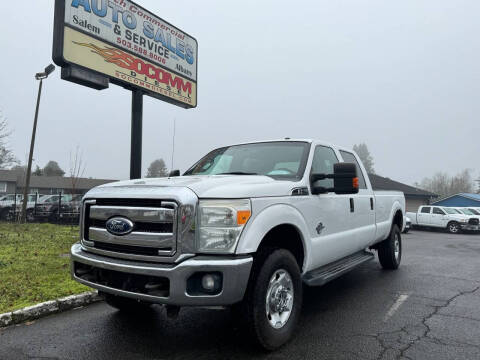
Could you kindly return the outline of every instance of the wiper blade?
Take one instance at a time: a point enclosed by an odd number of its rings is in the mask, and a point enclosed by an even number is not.
[[[259,175],[256,173],[252,173],[237,171],[233,172],[228,172],[216,174],[217,175]]]

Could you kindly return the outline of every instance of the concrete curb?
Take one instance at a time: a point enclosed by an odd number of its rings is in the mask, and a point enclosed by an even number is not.
[[[97,291],[87,292],[41,303],[11,312],[0,314],[0,328],[33,320],[52,314],[57,313],[93,303],[102,300]]]

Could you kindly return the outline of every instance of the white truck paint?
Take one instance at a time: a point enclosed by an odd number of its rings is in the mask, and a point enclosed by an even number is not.
[[[452,233],[458,233],[462,230],[479,230],[479,220],[473,216],[469,216],[454,208],[437,206],[420,206],[417,213],[407,212],[406,216],[410,218],[413,226],[422,227],[426,227],[443,228]]]
[[[291,335],[280,336],[275,331],[296,320],[301,302],[299,278],[311,285],[321,284],[373,257],[366,249],[378,249],[384,267],[397,268],[401,257],[400,232],[404,227],[405,200],[402,192],[373,191],[363,164],[353,151],[314,140],[282,140],[238,145],[215,150],[202,159],[181,177],[133,180],[107,184],[93,189],[85,195],[81,223],[82,233],[81,242],[72,247],[72,276],[78,281],[105,293],[109,302],[119,308],[124,307],[119,299],[127,298],[144,302],[166,304],[168,309],[183,305],[224,306],[240,302],[243,306],[266,306],[267,319],[251,319],[268,323],[264,334],[256,333],[258,342],[266,348],[273,349],[284,343]],[[268,259],[286,255],[276,248],[282,248],[294,255],[299,270],[282,268],[278,285],[274,277],[267,285],[267,304],[252,304],[248,294],[250,287],[259,280],[257,273],[251,274],[252,267],[262,270],[270,263]],[[114,232],[122,229],[148,226],[147,220],[152,214],[173,221],[175,239],[160,235],[168,256],[147,256],[139,252],[159,244],[152,231],[148,234],[138,231],[122,234]],[[337,180],[324,179],[312,181],[312,175],[329,174],[342,169],[341,163],[351,163],[349,169],[357,169],[359,192],[338,194]],[[146,283],[142,275],[168,279],[168,285]],[[219,292],[209,293],[208,285],[214,286],[218,279]],[[160,211],[151,208],[157,201],[163,205]],[[241,223],[241,214],[248,214],[246,224]],[[195,283],[197,274],[203,278]],[[132,279],[137,279],[137,285],[132,285]],[[347,178],[352,188],[352,178]],[[320,184],[330,190],[320,189]],[[142,249],[135,247],[143,243]]]

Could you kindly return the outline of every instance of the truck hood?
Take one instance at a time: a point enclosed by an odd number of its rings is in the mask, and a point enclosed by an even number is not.
[[[191,190],[200,198],[248,198],[261,197],[284,196],[290,195],[293,188],[300,186],[295,181],[275,180],[267,176],[253,175],[203,175],[201,176],[185,176],[166,178],[148,178],[135,180],[121,181],[102,185],[98,188],[108,188],[143,187],[185,187]]]

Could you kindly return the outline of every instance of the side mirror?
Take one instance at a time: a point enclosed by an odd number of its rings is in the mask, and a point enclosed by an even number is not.
[[[335,163],[334,166],[334,174],[311,174],[311,178],[310,178],[312,190],[312,194],[318,194],[330,192],[334,192],[337,194],[354,194],[359,192],[359,186],[357,174],[356,165],[352,163]],[[315,182],[325,179],[334,179],[334,188],[328,188],[320,186],[315,186]]]
[[[176,177],[180,176],[180,170],[173,170],[169,173],[169,177]]]
[[[355,163],[335,163],[334,166],[334,192],[337,194],[354,194],[359,192],[359,181],[357,175],[357,169]]]

